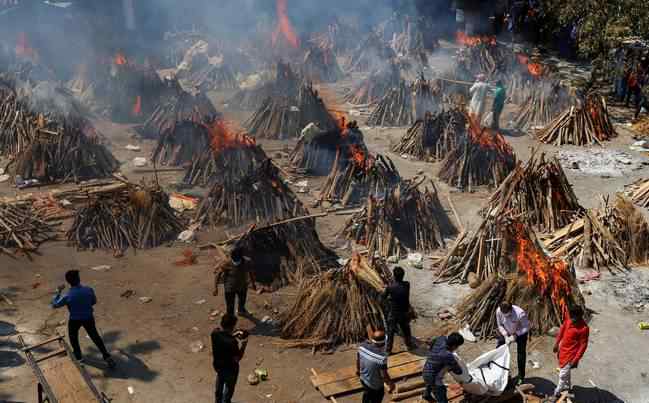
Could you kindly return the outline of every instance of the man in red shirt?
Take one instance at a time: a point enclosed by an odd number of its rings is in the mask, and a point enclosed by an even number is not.
[[[562,392],[571,390],[571,370],[577,367],[587,348],[589,336],[589,328],[583,318],[584,313],[582,307],[576,306],[569,309],[569,316],[564,321],[556,338],[556,343],[554,347],[554,352],[558,353],[558,357],[560,369],[559,376],[559,381],[555,390],[555,397],[559,397]]]

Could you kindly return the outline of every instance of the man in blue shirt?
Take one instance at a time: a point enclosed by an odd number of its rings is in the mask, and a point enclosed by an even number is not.
[[[443,381],[446,373],[450,371],[456,374],[461,374],[462,370],[453,354],[464,342],[464,338],[459,333],[451,333],[448,337],[444,336],[437,337],[431,345],[429,353],[423,369],[423,377],[426,387],[424,394],[422,398],[427,402],[448,403],[447,394],[447,389]]]
[[[80,282],[79,270],[70,270],[66,272],[65,277],[70,286],[70,290],[64,295],[60,294],[65,287],[63,284],[57,288],[57,292],[53,299],[52,304],[52,308],[60,308],[66,306],[69,311],[68,331],[71,345],[76,359],[83,362],[79,340],[79,331],[82,326],[85,329],[88,335],[100,351],[109,368],[113,368],[115,363],[108,352],[96,328],[93,312],[93,306],[97,302],[94,290],[90,287],[82,286]]]
[[[380,330],[373,330],[368,324],[367,328],[368,336],[368,340],[360,345],[357,354],[357,367],[356,371],[363,388],[363,392],[362,403],[381,403],[384,396],[384,383],[388,384],[390,393],[394,388],[394,383],[390,378],[387,369],[388,355],[385,350],[385,333]]]

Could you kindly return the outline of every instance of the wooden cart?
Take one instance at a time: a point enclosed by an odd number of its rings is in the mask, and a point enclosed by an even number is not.
[[[23,352],[38,381],[37,389],[38,403],[109,403],[110,401],[105,394],[99,392],[93,383],[88,373],[74,357],[71,349],[62,336],[59,335],[30,346],[27,345],[21,335],[19,339]],[[33,350],[44,347],[54,347],[50,352],[39,354]]]

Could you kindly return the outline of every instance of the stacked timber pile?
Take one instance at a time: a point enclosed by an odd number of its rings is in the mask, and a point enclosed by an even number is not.
[[[498,43],[495,37],[488,36],[470,37],[462,33],[458,33],[458,41],[464,46],[458,50],[457,59],[457,64],[459,69],[467,73],[472,77],[482,74],[486,75],[488,79],[493,79],[499,74],[504,74],[510,71],[513,60],[511,49]]]
[[[439,80],[426,80],[422,74],[414,82],[412,87],[413,99],[415,114],[415,119],[420,119],[428,112],[435,112],[439,110],[440,106],[440,99],[442,95],[441,88],[439,84]]]
[[[546,255],[531,229],[517,220],[508,224],[503,232],[504,242],[503,258],[496,272],[491,275],[474,291],[458,305],[458,316],[461,322],[468,324],[473,333],[484,339],[495,337],[497,332],[496,311],[500,303],[507,301],[519,306],[526,311],[532,331],[539,335],[546,334],[551,328],[560,326],[569,307],[578,305],[584,307],[584,301],[572,271],[566,262]]]
[[[427,112],[422,119],[417,120],[407,131],[398,144],[393,147],[392,151],[401,155],[407,155],[420,160],[436,161],[442,159],[452,150],[465,140],[466,134],[466,115],[460,108],[451,108],[434,114]]]
[[[552,232],[572,222],[577,215],[581,214],[584,210],[580,205],[564,172],[559,162],[556,158],[547,161],[544,153],[538,155],[534,153],[524,167],[519,163],[501,184],[494,194],[490,198],[485,211],[492,211],[496,214],[505,213],[520,218],[537,230],[548,232]]]
[[[15,257],[21,255],[25,255],[31,257],[30,253],[35,253],[41,243],[56,237],[56,227],[58,223],[52,222],[37,211],[31,203],[22,203],[18,204],[0,203],[0,225],[3,229],[0,233],[0,254],[6,254],[11,257]]]
[[[157,184],[151,185],[134,185],[130,184],[125,187],[120,187],[111,192],[101,192],[90,198],[85,206],[77,212],[72,226],[67,233],[67,240],[79,249],[101,249],[112,250],[117,254],[123,254],[128,248],[141,249],[153,248],[169,241],[175,240],[177,236],[184,228],[184,224],[169,204],[169,197]]]
[[[205,224],[216,225],[223,224],[237,226],[251,222],[270,223],[292,217],[307,215],[306,209],[296,196],[280,177],[279,170],[270,159],[261,164],[255,169],[250,171],[243,177],[229,177],[214,183],[208,195],[200,204],[196,216],[196,221]]]
[[[630,185],[626,186],[625,193],[630,199],[633,203],[641,207],[645,208],[649,208],[649,179],[641,179]]]
[[[396,55],[390,46],[381,37],[377,32],[371,32],[358,46],[358,47],[351,52],[351,56],[346,64],[344,69],[347,73],[356,72],[364,72],[373,71],[382,66],[386,61],[394,59]]]
[[[296,97],[299,89],[301,80],[293,71],[289,63],[278,62],[275,67],[274,71],[275,75],[273,80],[254,86],[254,87],[240,90],[227,102],[234,107],[245,110],[253,110],[257,109],[270,97],[285,97],[292,98]]]
[[[310,81],[319,82],[333,83],[342,79],[344,75],[339,65],[336,57],[333,51],[330,47],[325,47],[311,46],[304,57],[302,65],[302,76]]]
[[[315,218],[296,217],[259,228],[255,227],[245,233],[236,243],[244,248],[251,259],[251,265],[255,268],[256,280],[264,284],[268,284],[274,289],[291,284],[300,284],[304,279],[330,269],[339,268],[338,257],[333,251],[322,244],[315,229]]]
[[[458,144],[456,148],[449,152],[443,161],[439,176],[443,181],[464,191],[471,192],[476,186],[498,186],[515,167],[516,158],[511,147],[500,133],[495,132],[487,128],[480,128],[479,124],[468,118],[469,122],[468,135],[464,142]]]
[[[401,80],[400,75],[400,69],[396,63],[388,63],[374,71],[366,78],[362,80],[351,89],[344,97],[345,101],[355,105],[371,105],[376,103],[384,97],[390,89],[399,85]]]
[[[415,119],[415,115],[414,104],[411,87],[402,79],[398,86],[391,88],[379,102],[368,118],[367,123],[370,126],[390,126],[394,127],[411,125]]]
[[[340,54],[351,49],[351,46],[360,35],[358,30],[355,25],[342,20],[335,16],[333,21],[329,23],[325,31],[314,34],[309,41],[311,43],[316,46],[323,48],[331,48],[335,54]]]
[[[319,128],[314,124],[310,124],[305,128],[296,145],[289,156],[292,167],[311,175],[327,175],[331,170],[336,159],[337,150],[343,148],[348,148],[354,144],[363,142],[362,134],[358,128],[356,120],[347,123],[344,130],[337,129],[324,131]]]
[[[299,88],[296,97],[283,96],[279,97],[275,96],[268,97],[263,103],[244,124],[251,136],[257,138],[280,139],[297,137],[309,123],[314,123],[323,130],[335,129],[337,125],[320,96],[310,83],[303,83]]]
[[[351,143],[347,148],[338,148],[335,161],[322,189],[319,198],[320,202],[325,201],[332,203],[340,203],[344,206],[349,206],[359,204],[369,196],[382,197],[402,181],[398,171],[390,159],[381,155],[371,156],[363,143]]]
[[[234,69],[224,60],[213,62],[208,62],[194,68],[186,74],[181,76],[181,80],[184,86],[197,89],[202,92],[217,90],[233,90],[238,88],[238,83]]]
[[[381,301],[381,294],[391,278],[387,265],[378,260],[370,261],[362,255],[354,254],[344,267],[327,271],[313,277],[305,279],[300,285],[297,296],[292,306],[281,315],[281,332],[282,338],[296,340],[295,346],[328,348],[335,345],[357,343],[367,338],[366,326],[370,325],[376,328],[383,328],[386,319]]]
[[[591,92],[586,97],[584,101],[572,106],[562,114],[558,116],[543,129],[536,134],[540,142],[557,145],[570,144],[579,146],[591,144],[599,144],[617,136],[617,134],[610,119],[605,101],[603,97],[595,92]]]
[[[535,85],[528,85],[528,90],[529,94],[522,102],[518,111],[513,120],[515,128],[525,131],[532,129],[545,127],[564,110],[569,106],[569,95],[567,90],[559,81],[549,80],[535,81]]]
[[[19,98],[12,88],[2,89],[0,92],[0,155],[6,156],[15,155],[26,149],[36,137],[38,133],[35,118],[29,111],[26,105]]]
[[[252,170],[256,169],[262,162],[268,159],[262,148],[256,144],[255,140],[231,127],[223,120],[218,120],[207,127],[210,139],[210,147],[205,148],[199,155],[194,157],[190,165],[185,172],[183,183],[193,186],[211,186],[217,181],[224,180],[228,178],[240,178],[248,174]]]
[[[649,136],[649,117],[645,116],[646,117],[641,118],[632,125],[631,129],[635,132],[633,137],[637,140],[646,140]]]
[[[456,229],[446,214],[440,201],[436,187],[431,180],[431,188],[418,189],[425,179],[416,178],[409,181],[403,181],[387,194],[383,200],[369,197],[366,204],[362,210],[354,214],[347,223],[343,231],[346,238],[353,240],[357,243],[367,246],[370,256],[379,255],[386,258],[392,256],[403,256],[407,253],[413,251],[428,253],[446,246],[445,239],[457,233]]]

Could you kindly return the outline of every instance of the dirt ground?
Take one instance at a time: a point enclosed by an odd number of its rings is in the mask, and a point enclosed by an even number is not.
[[[18,348],[17,334],[23,335],[28,342],[37,342],[58,331],[65,334],[66,310],[50,310],[49,303],[55,287],[63,282],[63,273],[70,268],[79,269],[84,283],[95,288],[98,300],[96,315],[98,327],[118,364],[115,370],[104,369],[97,350],[82,331],[82,346],[91,360],[87,366],[97,386],[116,402],[207,402],[213,400],[214,374],[211,365],[209,334],[216,325],[209,313],[225,309],[222,295],[212,296],[212,266],[214,260],[209,250],[201,252],[196,266],[180,267],[173,265],[187,245],[172,245],[148,251],[129,252],[121,259],[104,252],[78,252],[61,241],[45,243],[31,262],[23,258],[16,260],[0,254],[0,293],[8,297],[0,300],[0,402],[34,402],[36,397],[36,381]],[[604,272],[602,280],[584,285],[588,307],[594,311],[590,346],[580,367],[574,373],[576,402],[616,402],[641,403],[649,401],[649,362],[647,358],[649,334],[638,329],[637,322],[649,319],[646,314],[628,310],[611,291],[610,284],[617,279]],[[235,395],[235,402],[321,402],[325,401],[309,383],[310,367],[324,372],[353,364],[355,346],[342,347],[330,354],[283,348],[274,328],[259,321],[266,316],[273,318],[290,302],[295,290],[287,288],[272,294],[250,294],[249,306],[255,320],[240,320],[240,326],[249,330],[252,335]],[[438,308],[453,305],[468,291],[464,286],[433,285],[433,274],[428,257],[423,270],[406,265],[407,277],[414,286],[413,301],[420,315],[413,331],[421,343],[449,329],[434,318]],[[612,195],[625,185],[646,175],[645,168],[614,177],[587,175],[568,169],[567,173],[582,204],[591,208],[599,203],[599,195]],[[122,171],[130,180],[137,181],[143,176],[133,173],[132,159],[137,156],[148,156],[154,143],[135,139],[129,127],[98,120],[97,126],[111,142],[111,151],[124,163]],[[405,128],[365,128],[360,124],[370,151],[384,153],[393,159],[403,177],[412,177],[420,171],[431,178],[436,178],[438,165],[408,160],[390,152],[388,148],[404,134]],[[552,338],[534,337],[529,346],[528,376],[539,392],[549,393],[555,385],[557,363],[551,352]],[[465,227],[470,228],[478,221],[477,213],[489,194],[487,190],[469,194],[460,193],[436,181],[449,215],[451,199]],[[629,150],[633,134],[624,126],[629,118],[629,111],[613,106],[613,110],[620,137],[605,145],[606,149],[623,151],[644,162],[647,155]],[[318,231],[325,244],[339,246],[336,237],[348,216],[331,215],[318,219]],[[505,132],[519,159],[525,161],[538,143],[529,136]],[[493,347],[490,343],[468,343],[459,352],[468,361]],[[257,367],[268,368],[269,380],[257,386],[249,386],[244,378]],[[299,195],[311,207],[322,179],[309,178],[309,194]],[[200,233],[198,242],[225,238],[232,234],[215,231]],[[228,94],[214,94],[215,105],[229,115],[241,119],[243,115],[230,112],[222,103]],[[636,267],[634,280],[649,286],[649,270]],[[273,158],[285,147],[285,143],[272,142],[263,145]],[[160,174],[161,183],[170,186],[180,180],[180,173]],[[17,192],[6,184],[0,184],[0,195],[12,195]],[[583,74],[585,70],[579,66],[566,65],[565,71]],[[126,144],[140,144],[142,152],[125,151]],[[359,394],[337,400],[341,402],[359,402]],[[543,146],[551,156],[559,151],[557,147]],[[91,270],[97,265],[110,265],[107,271]],[[349,83],[335,85],[338,94]],[[150,303],[140,303],[139,297],[151,297]],[[192,352],[199,342],[205,347],[201,351]],[[135,293],[130,297],[121,297],[127,289]],[[508,121],[509,107],[502,121]],[[344,256],[350,250],[338,250]]]

